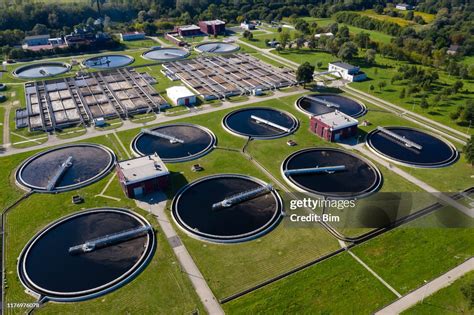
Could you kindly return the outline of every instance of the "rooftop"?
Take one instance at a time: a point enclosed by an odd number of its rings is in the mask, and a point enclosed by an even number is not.
[[[218,25],[227,24],[224,21],[216,19],[216,20],[205,21],[201,21],[201,22],[206,24],[209,25]]]
[[[158,155],[155,152],[155,155],[151,155],[118,162],[118,166],[121,170],[125,180],[125,184],[130,184],[138,182],[167,175],[170,174],[166,166]]]
[[[358,124],[358,120],[355,119],[337,110],[335,111],[326,113],[321,115],[315,116],[313,116],[313,118],[324,123],[325,124],[329,125],[334,130],[336,130],[352,126]]]
[[[335,61],[337,62],[333,62],[329,63],[331,64],[338,67],[348,70],[353,70],[351,69],[357,68],[357,67],[347,63],[339,61]]]
[[[50,35],[48,34],[44,35],[39,35],[29,36],[25,37],[25,40],[40,39],[49,39],[50,37]]]
[[[184,86],[172,86],[172,87],[165,89],[169,97],[175,98],[190,97],[195,95],[191,90]]]
[[[185,25],[183,26],[178,26],[177,28],[182,31],[191,30],[200,30],[200,28],[198,26],[194,25]]]

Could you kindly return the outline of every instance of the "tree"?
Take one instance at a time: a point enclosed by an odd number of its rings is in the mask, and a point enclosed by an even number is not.
[[[308,62],[305,62],[299,66],[296,72],[296,80],[303,83],[304,87],[306,87],[306,84],[312,82],[315,69],[315,67]]]
[[[376,51],[373,49],[367,49],[366,54],[366,62],[369,64],[373,64],[375,63]]]
[[[253,39],[253,35],[252,32],[251,32],[247,30],[246,29],[243,33],[243,37],[248,40],[252,40]]]
[[[464,151],[467,162],[471,164],[471,166],[474,166],[474,135],[471,135],[470,139],[469,139],[464,147]],[[473,304],[474,304],[472,301],[470,302]],[[471,299],[473,298],[471,295]]]
[[[317,63],[317,67],[320,68],[322,67],[323,63],[324,62],[318,61]]]
[[[339,50],[337,56],[345,61],[353,59],[356,54],[357,56],[358,51],[357,47],[354,43],[349,41],[344,43]]]
[[[385,88],[387,84],[385,81],[380,81],[378,84],[378,86],[381,92],[383,89],[384,88]]]
[[[403,88],[400,93],[400,96],[399,94],[400,99],[404,99],[406,95],[406,91],[405,88]]]
[[[469,99],[466,103],[466,105],[462,111],[460,115],[460,120],[467,123],[470,123],[474,122],[474,101],[470,100]]]
[[[429,107],[429,105],[427,101],[425,96],[423,96],[421,101],[420,103],[420,107],[423,109],[425,109]]]
[[[458,81],[455,82],[452,87],[455,94],[459,92],[462,88],[463,86],[463,82],[458,80]]]
[[[290,39],[290,35],[289,32],[285,31],[282,31],[279,35],[279,39],[280,43],[283,48],[286,48],[287,44],[288,44]]]
[[[101,15],[101,6],[108,0],[91,0],[91,5],[92,5],[96,4],[97,8],[97,10],[100,17]]]
[[[369,90],[373,92],[375,89],[375,87],[372,83],[369,87]]]
[[[33,27],[32,32],[35,35],[45,35],[49,33],[49,31],[45,24],[37,24]]]

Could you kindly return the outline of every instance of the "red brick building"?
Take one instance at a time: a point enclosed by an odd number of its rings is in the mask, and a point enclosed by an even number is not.
[[[197,36],[202,35],[201,28],[195,25],[186,25],[184,26],[177,26],[174,28],[173,33],[176,33],[180,35],[178,36],[186,37]]]
[[[147,194],[165,189],[167,187],[169,180],[169,172],[166,166],[157,154],[154,155],[146,156],[123,161],[118,162],[116,166],[116,171],[123,190],[128,198],[135,198]]]
[[[358,130],[358,121],[355,119],[337,110],[335,111],[320,115],[311,117],[310,124],[310,131],[314,133],[324,139],[331,142],[335,142],[343,139],[352,137],[356,135]]]
[[[200,20],[199,25],[201,32],[202,32],[209,35],[225,35],[226,29],[225,25],[227,24],[223,21],[219,20],[213,20],[211,21],[201,21]]]

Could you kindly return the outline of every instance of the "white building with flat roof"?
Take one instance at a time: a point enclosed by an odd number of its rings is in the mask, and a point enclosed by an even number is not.
[[[196,102],[196,96],[191,90],[184,86],[174,86],[166,89],[167,95],[170,100],[173,104],[178,106],[182,105],[187,106],[194,105]]]
[[[334,73],[336,75],[350,82],[355,82],[362,81],[366,79],[367,79],[367,75],[363,72],[362,72],[358,66],[354,66],[344,62],[336,61],[338,62],[335,62],[329,63],[328,68],[328,72]]]

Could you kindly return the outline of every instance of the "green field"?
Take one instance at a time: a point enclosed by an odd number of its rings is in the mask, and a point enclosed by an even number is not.
[[[297,314],[368,314],[396,299],[395,295],[386,288],[365,269],[346,253],[342,253],[337,256],[308,268],[265,287],[228,303],[224,304],[225,311],[231,314],[286,314],[290,313]]]
[[[378,274],[401,294],[405,294],[423,285],[424,281],[429,281],[437,277],[468,259],[474,255],[474,245],[472,241],[472,228],[474,221],[450,207],[446,207],[427,216],[384,234],[372,240],[354,248],[353,251]],[[463,225],[467,228],[459,228]]]
[[[472,291],[472,285],[474,282],[474,271],[472,271],[457,280],[448,287],[444,288],[430,296],[425,298],[423,301],[402,313],[403,314],[414,314],[439,315],[451,313],[454,314],[472,314],[473,308],[472,304],[464,294],[462,290],[467,290],[470,286]]]
[[[339,26],[346,25],[349,29],[350,33],[354,35],[362,32],[366,33],[370,35],[370,39],[377,42],[386,43],[390,43],[393,37],[378,31],[368,30],[356,27],[342,23],[339,23]],[[334,23],[336,23],[336,21],[330,18],[322,18],[304,17],[303,19],[310,23],[315,22],[320,26],[324,27]]]

